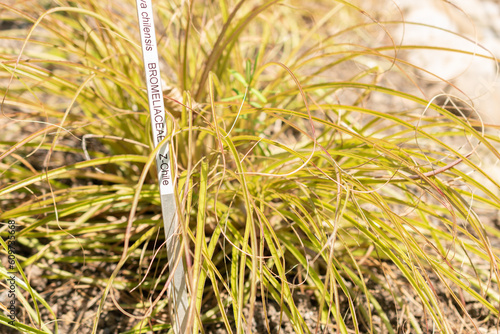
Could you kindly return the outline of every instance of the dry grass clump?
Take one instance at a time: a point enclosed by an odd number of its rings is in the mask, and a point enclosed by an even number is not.
[[[391,36],[400,23],[378,21],[375,9],[368,12],[350,2],[232,1],[155,2],[157,29],[170,128],[170,144],[175,156],[175,170],[183,246],[193,302],[194,332],[275,332],[283,325],[289,332],[312,333],[321,330],[340,333],[452,332],[492,325],[499,312],[499,231],[490,218],[500,207],[499,184],[481,168],[479,150],[499,159],[498,138],[482,130],[480,122],[461,117],[430,101],[414,78],[421,69],[400,58],[399,50],[418,47],[402,45]],[[161,332],[170,329],[164,285],[169,278],[164,254],[158,191],[154,170],[144,170],[153,161],[145,86],[134,4],[91,0],[0,4],[5,30],[0,32],[0,95],[2,99],[2,153],[1,220],[15,219],[18,225],[17,238],[21,250],[17,257],[19,328],[28,333],[103,332],[102,328],[128,333]],[[94,297],[80,316],[68,323],[49,301],[52,289],[62,282],[70,282]],[[36,286],[41,278],[23,275],[34,267],[42,269],[48,286]],[[121,261],[127,224],[132,227],[126,261]],[[108,321],[117,309],[127,313],[119,320]],[[80,145],[85,135],[88,158]],[[0,314],[0,323],[8,327],[8,318]],[[0,268],[3,279],[9,275],[5,266]],[[471,306],[482,311],[471,315]],[[0,233],[5,240],[6,226]]]

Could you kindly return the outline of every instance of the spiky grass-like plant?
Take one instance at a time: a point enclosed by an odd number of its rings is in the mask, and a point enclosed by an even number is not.
[[[403,22],[380,22],[350,1],[319,1],[309,4],[280,1],[229,1],[156,2],[158,36],[173,152],[182,235],[192,299],[191,316],[193,331],[235,333],[292,331],[298,333],[333,332],[344,333],[453,332],[498,317],[499,231],[484,219],[500,207],[499,184],[479,166],[480,158],[499,159],[498,138],[480,130],[481,123],[458,116],[432,102],[414,79],[421,69],[399,57],[399,50],[420,48],[402,45],[392,34]],[[17,254],[19,329],[28,333],[101,332],[102,328],[129,333],[162,332],[170,329],[165,291],[169,279],[162,243],[159,197],[154,174],[146,96],[134,4],[90,0],[0,4],[4,29],[1,34],[2,155],[1,220],[14,219],[19,227],[16,237],[23,250]],[[74,289],[95,293],[87,309],[73,319],[54,309],[53,288],[63,282],[78,284]],[[44,288],[24,274],[36,267],[43,270],[49,286]],[[116,325],[110,319],[117,309],[131,319]],[[471,301],[484,312],[481,317],[469,315]],[[9,275],[5,262],[0,272],[3,279]],[[0,314],[0,322],[7,327],[9,319]],[[463,323],[450,318],[457,311]],[[8,234],[6,225],[0,232],[5,240]],[[130,244],[124,255],[124,239]],[[4,255],[9,246],[2,240]]]

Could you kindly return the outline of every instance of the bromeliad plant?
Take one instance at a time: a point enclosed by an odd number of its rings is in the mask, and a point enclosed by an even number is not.
[[[313,333],[318,332],[356,333],[453,332],[462,326],[479,328],[478,320],[492,321],[499,313],[499,232],[488,217],[500,207],[499,184],[482,169],[481,161],[499,160],[498,141],[481,123],[452,113],[434,102],[413,80],[421,69],[400,58],[399,50],[425,48],[405,45],[392,36],[404,23],[398,20],[381,22],[349,1],[317,1],[311,4],[282,1],[156,1],[157,31],[173,152],[184,254],[192,303],[190,310],[192,332],[279,332]],[[0,4],[2,23],[0,54],[2,110],[1,162],[2,166],[2,222],[12,218],[18,223],[17,240],[23,247],[17,255],[18,299],[17,328],[28,333],[102,332],[103,328],[129,333],[164,332],[171,328],[167,313],[169,276],[164,249],[154,158],[134,3],[91,0]],[[37,287],[37,279],[24,274],[37,266],[52,285],[76,281],[97,294],[89,307],[91,316],[66,320],[50,300],[51,289]],[[466,300],[485,311],[482,318],[469,313]],[[122,321],[111,325],[108,320],[114,310],[121,310]],[[0,271],[2,279],[10,275],[5,265]],[[8,326],[9,318],[0,314],[2,326]],[[463,323],[449,317],[454,309]],[[0,229],[4,241],[8,234],[7,226]],[[2,240],[2,254],[6,255],[8,245]],[[313,307],[305,310],[304,296]]]

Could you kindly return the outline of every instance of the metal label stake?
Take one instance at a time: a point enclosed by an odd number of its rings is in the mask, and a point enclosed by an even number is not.
[[[151,0],[136,0],[139,23],[144,64],[146,75],[148,99],[152,125],[153,141],[155,148],[167,136],[167,132],[159,63]],[[156,161],[160,191],[162,213],[166,238],[166,245],[169,267],[171,271],[180,253],[180,244],[177,232],[178,227],[176,201],[175,201],[169,149],[169,145],[165,144],[159,151],[156,157]],[[174,334],[185,334],[187,328],[188,312],[188,295],[186,283],[184,266],[181,259],[175,269],[170,291],[172,296],[171,307],[171,316],[173,320]]]

